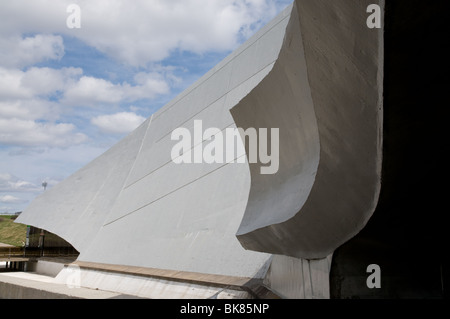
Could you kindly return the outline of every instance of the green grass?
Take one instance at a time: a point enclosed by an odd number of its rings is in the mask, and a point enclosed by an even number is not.
[[[4,215],[0,215],[0,243],[2,243],[20,247],[22,246],[26,239],[26,232],[27,226],[23,224],[14,223],[14,216]]]

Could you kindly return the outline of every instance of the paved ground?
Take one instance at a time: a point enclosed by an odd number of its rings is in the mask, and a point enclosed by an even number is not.
[[[135,296],[100,290],[90,289],[81,287],[79,288],[70,288],[69,286],[55,282],[54,278],[33,273],[15,272],[9,273],[0,273],[0,299],[61,299],[59,298],[79,299],[143,299]]]

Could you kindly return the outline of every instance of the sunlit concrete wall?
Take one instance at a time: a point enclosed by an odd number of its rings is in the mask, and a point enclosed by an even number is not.
[[[80,253],[79,260],[92,262],[128,265],[247,277],[263,276],[272,255],[246,250],[241,246],[235,235],[247,204],[250,182],[249,164],[174,164],[171,158],[171,149],[178,142],[170,140],[172,131],[179,127],[185,127],[193,131],[194,120],[203,120],[203,127],[216,127],[221,129],[236,127],[229,110],[256,87],[271,70],[278,56],[290,16],[291,6],[274,20],[174,100],[157,112],[136,130],[101,156],[67,179],[38,197],[22,214],[18,222],[34,225],[55,233],[69,241]]]

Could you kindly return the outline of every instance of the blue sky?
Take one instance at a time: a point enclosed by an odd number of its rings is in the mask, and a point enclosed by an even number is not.
[[[291,0],[53,0],[0,0],[0,213],[12,213],[23,210],[43,189],[41,185],[44,180],[52,187],[104,152],[213,67],[289,4]],[[81,28],[67,28],[68,7],[73,2],[81,8]]]

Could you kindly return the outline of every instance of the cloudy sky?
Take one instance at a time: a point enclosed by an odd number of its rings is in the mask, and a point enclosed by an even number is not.
[[[48,189],[72,174],[113,145],[210,69],[289,4],[291,0],[42,0],[0,0],[0,213],[21,211],[43,190],[42,182],[47,181]],[[69,28],[67,22],[75,23],[69,6],[74,3],[80,7],[81,28]]]

